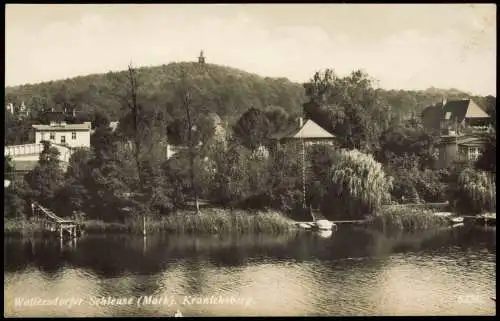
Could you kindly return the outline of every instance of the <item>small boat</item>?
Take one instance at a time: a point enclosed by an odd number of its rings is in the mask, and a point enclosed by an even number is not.
[[[480,223],[488,224],[492,225],[496,225],[496,213],[483,213],[485,214],[478,215],[477,218],[477,222]]]
[[[311,223],[307,223],[301,222],[302,223],[298,223],[298,226],[301,228],[306,229],[310,229],[312,228]]]
[[[453,213],[449,212],[435,212],[434,215],[440,217],[447,218],[453,216]]]
[[[464,222],[464,218],[462,217],[454,217],[449,219],[451,223],[456,224],[462,223]]]
[[[327,220],[321,219],[315,222],[316,227],[320,230],[324,230],[328,231],[332,230],[332,228],[335,224],[332,222]]]

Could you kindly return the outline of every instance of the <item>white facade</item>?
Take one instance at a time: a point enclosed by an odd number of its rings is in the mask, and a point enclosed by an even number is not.
[[[20,145],[4,146],[4,156],[11,156],[13,160],[18,161],[38,161],[40,153],[43,151],[43,144],[23,144],[25,145]],[[58,149],[60,153],[59,159],[64,162],[68,162],[71,155],[71,150],[66,147],[58,145],[51,146]]]
[[[91,122],[86,122],[82,124],[63,124],[65,123],[46,125],[33,125],[35,132],[35,143],[38,144],[42,141],[46,140],[52,143],[66,145],[70,147],[85,147],[90,148]]]

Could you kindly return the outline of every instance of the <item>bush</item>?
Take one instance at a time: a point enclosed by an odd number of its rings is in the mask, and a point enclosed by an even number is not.
[[[394,172],[393,175],[394,179],[391,193],[393,200],[403,203],[417,203],[421,200],[430,203],[446,201],[448,192],[447,181],[449,174],[446,170],[442,170],[436,171],[427,169],[425,170],[419,170],[416,168],[409,170],[400,169]]]
[[[4,190],[4,217],[11,218],[19,218],[17,219],[25,218],[29,212],[29,205],[27,201],[29,194],[29,190],[28,186],[24,180],[19,178],[14,178],[11,182],[10,186]]]
[[[369,222],[374,226],[381,229],[410,231],[433,228],[443,226],[449,224],[447,218],[445,218],[434,215],[432,210],[410,208],[405,206],[388,206],[380,211],[378,214],[370,217]]]

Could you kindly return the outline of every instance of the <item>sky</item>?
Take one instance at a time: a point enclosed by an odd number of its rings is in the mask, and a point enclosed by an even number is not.
[[[375,79],[380,87],[390,89],[454,88],[481,95],[496,94],[496,7],[492,4],[220,4],[97,4],[90,5],[31,4],[7,4],[5,32],[5,85],[10,86],[68,78],[81,75],[122,70],[131,62],[136,66],[152,66],[181,61],[195,61],[203,48],[208,63],[219,64],[270,77],[285,77],[297,82],[307,82],[315,72],[330,68],[342,77],[357,69],[362,69]]]

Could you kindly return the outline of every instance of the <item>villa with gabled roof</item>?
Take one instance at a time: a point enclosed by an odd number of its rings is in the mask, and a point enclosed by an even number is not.
[[[445,98],[442,102],[426,108],[422,113],[422,117],[423,123],[426,129],[438,132],[443,135],[455,134],[459,135],[468,132],[486,132],[490,124],[491,118],[486,112],[471,99],[453,100],[448,102]]]
[[[424,126],[427,130],[434,132],[440,136],[437,148],[439,152],[439,157],[436,164],[436,168],[444,168],[456,161],[466,161],[473,162],[477,160],[481,154],[483,147],[486,142],[485,135],[491,128],[491,117],[472,100],[467,99],[448,101],[445,99],[440,103],[436,104],[425,109],[422,113],[422,118]]]

